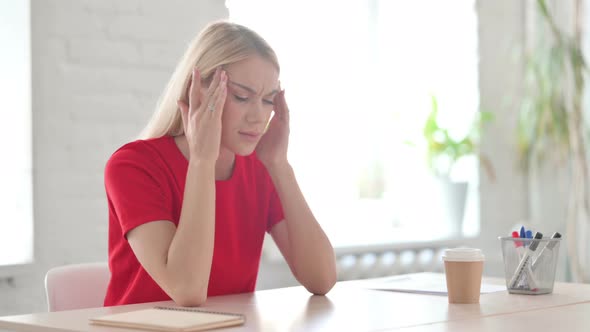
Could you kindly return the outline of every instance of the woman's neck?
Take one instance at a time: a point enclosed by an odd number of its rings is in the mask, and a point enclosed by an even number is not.
[[[216,162],[215,169],[215,180],[227,180],[232,177],[233,172],[235,164],[235,154],[232,152],[222,147],[221,146],[219,156]]]

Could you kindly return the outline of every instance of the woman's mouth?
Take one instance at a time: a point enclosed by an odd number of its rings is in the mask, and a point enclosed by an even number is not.
[[[240,131],[239,133],[242,138],[249,141],[256,141],[260,138],[261,134],[254,132]]]

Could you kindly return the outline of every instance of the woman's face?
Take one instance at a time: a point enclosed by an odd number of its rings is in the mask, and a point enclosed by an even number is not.
[[[259,56],[253,56],[225,67],[228,78],[227,85],[227,94],[222,117],[222,129],[221,146],[236,154],[244,156],[252,153],[264,132],[273,110],[273,98],[279,90],[278,83],[279,73],[272,63]]]

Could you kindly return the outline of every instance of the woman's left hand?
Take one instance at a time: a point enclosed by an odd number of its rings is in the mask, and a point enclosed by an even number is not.
[[[260,140],[256,148],[257,157],[265,166],[269,170],[275,167],[288,165],[287,155],[289,132],[289,110],[285,98],[285,90],[282,90],[276,94],[273,101],[274,107],[274,115],[271,120],[266,131]]]

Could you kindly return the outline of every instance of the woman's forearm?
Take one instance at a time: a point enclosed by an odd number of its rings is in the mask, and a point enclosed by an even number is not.
[[[275,167],[270,167],[269,172],[281,201],[287,224],[289,243],[289,253],[293,271],[297,279],[311,292],[315,294],[325,294],[331,289],[337,279],[335,257],[332,245],[311,211],[299,187],[292,167],[287,164]]]
[[[190,161],[186,178],[183,201],[180,218],[177,229],[168,251],[166,269],[174,284],[172,288],[177,298],[175,301],[183,305],[194,306],[202,304],[206,299],[213,254],[215,222],[215,164],[194,162]]]

